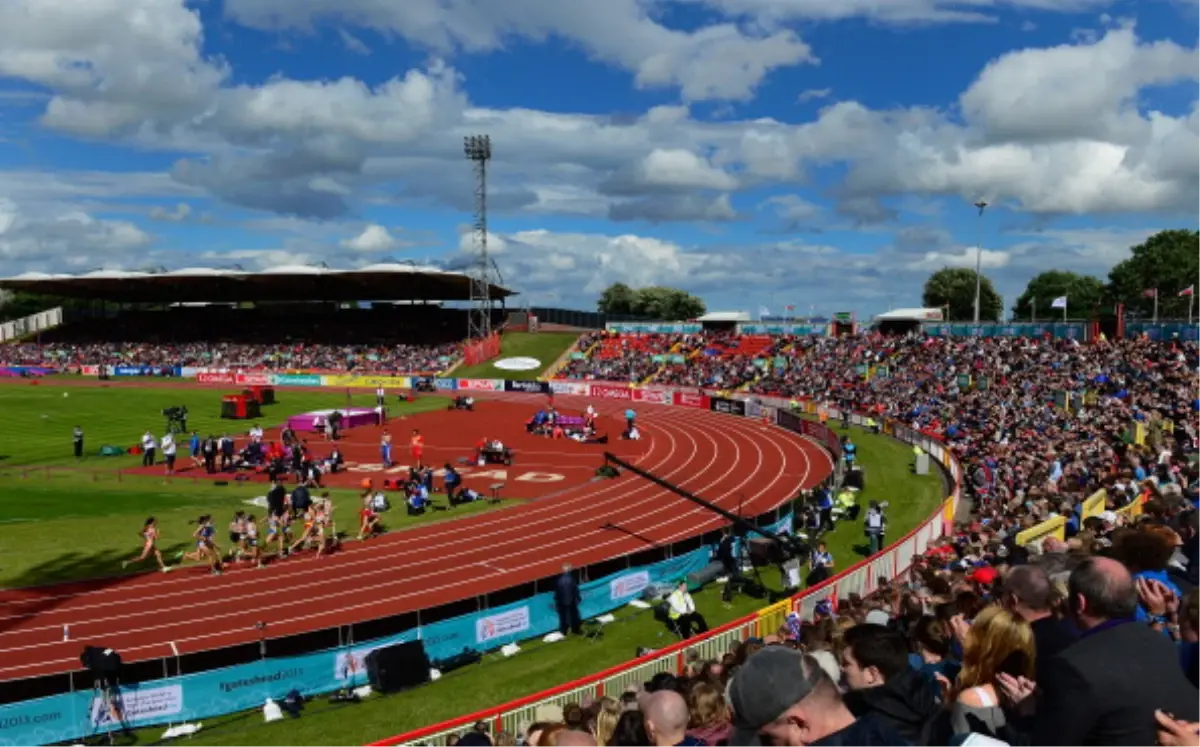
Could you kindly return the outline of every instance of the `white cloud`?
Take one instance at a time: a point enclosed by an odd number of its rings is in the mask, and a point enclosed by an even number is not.
[[[366,253],[387,251],[402,245],[383,225],[372,224],[365,227],[360,233],[353,237],[339,242],[343,248],[356,252]]]
[[[153,238],[135,225],[127,221],[100,219],[83,212],[73,211],[52,214],[30,213],[8,198],[0,198],[0,267],[5,275],[18,274],[23,271],[71,268],[92,269],[97,266],[112,267],[142,260]]]
[[[460,49],[469,52],[486,52],[501,48],[509,37],[541,42],[553,36],[575,42],[593,58],[629,71],[640,88],[677,88],[686,100],[746,99],[773,69],[816,61],[810,49],[793,31],[784,29],[756,32],[732,23],[718,23],[689,31],[671,30],[657,21],[652,5],[642,0],[520,0],[516,2],[493,2],[489,0],[411,0],[386,4],[371,0],[228,0],[225,11],[236,21],[259,28],[311,30],[321,20],[334,20],[399,36],[446,56]]]
[[[828,98],[832,92],[832,88],[824,88],[820,89],[809,89],[800,93],[797,98],[798,103],[805,103],[811,101]]]

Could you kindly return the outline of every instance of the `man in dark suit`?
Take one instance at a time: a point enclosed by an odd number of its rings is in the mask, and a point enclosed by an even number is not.
[[[1029,742],[1038,745],[1143,745],[1156,743],[1156,709],[1188,722],[1200,721],[1200,707],[1197,690],[1184,676],[1175,647],[1167,637],[1134,619],[1139,597],[1129,570],[1116,560],[1098,557],[1086,560],[1072,572],[1068,584],[1068,608],[1082,636],[1041,668],[1037,702]],[[1001,685],[1018,701],[1025,692],[1014,693],[1012,679],[1002,675]]]
[[[569,632],[576,634],[581,634],[581,621],[579,607],[581,600],[581,595],[570,564],[564,564],[562,573],[556,582],[554,595],[559,622],[560,633],[565,635]]]
[[[1053,613],[1054,591],[1051,581],[1044,568],[1033,565],[1022,565],[1012,568],[1004,578],[1001,599],[1006,607],[1030,624],[1033,632],[1036,652],[1037,682],[1043,678],[1042,672],[1050,661],[1078,639],[1078,633],[1068,621],[1057,619]]]

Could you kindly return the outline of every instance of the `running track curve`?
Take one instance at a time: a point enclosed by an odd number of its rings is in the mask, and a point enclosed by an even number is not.
[[[235,570],[218,577],[197,573],[159,574],[0,592],[0,679],[11,680],[74,671],[83,645],[101,645],[119,650],[126,662],[163,658],[259,641],[256,621],[267,621],[272,639],[440,606],[556,575],[566,561],[579,567],[642,551],[647,540],[664,545],[718,529],[726,520],[638,477],[628,476],[578,486],[554,495],[476,516],[390,533],[368,543],[350,543],[327,558],[300,557],[260,569]],[[823,479],[833,469],[829,454],[812,441],[784,429],[751,420],[694,409],[649,406],[638,410],[646,447],[636,464],[731,511],[741,507],[747,517],[765,513]],[[618,417],[624,403],[600,403],[600,415]],[[560,401],[584,407],[583,398],[559,397]],[[70,641],[63,641],[63,625],[70,626]],[[507,400],[529,395],[493,395]]]

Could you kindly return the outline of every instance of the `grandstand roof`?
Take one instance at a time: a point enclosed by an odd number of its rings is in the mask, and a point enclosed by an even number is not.
[[[470,277],[464,273],[411,265],[388,263],[347,270],[297,265],[276,267],[258,272],[195,267],[163,272],[144,272],[99,270],[80,275],[29,273],[0,280],[0,288],[61,297],[132,303],[277,301],[389,301],[404,300],[455,301],[471,300]],[[490,295],[494,299],[508,298],[516,292],[493,284]]]

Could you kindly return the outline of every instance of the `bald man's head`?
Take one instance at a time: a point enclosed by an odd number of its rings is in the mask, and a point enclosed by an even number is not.
[[[689,712],[685,699],[676,691],[659,691],[650,695],[643,704],[643,712],[648,733],[656,745],[676,745],[684,738],[689,720]]]
[[[1110,558],[1094,557],[1084,561],[1070,575],[1068,583],[1069,607],[1080,626],[1088,629],[1108,620],[1129,619],[1135,616],[1138,603],[1138,594],[1130,571],[1121,563]]]

